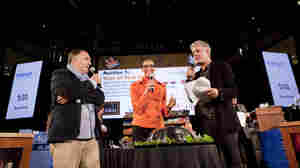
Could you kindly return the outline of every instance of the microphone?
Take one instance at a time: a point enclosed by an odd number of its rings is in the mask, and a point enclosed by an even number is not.
[[[93,74],[97,73],[96,72],[96,71],[95,67],[91,66],[89,69],[89,71]]]
[[[91,66],[89,69],[89,71],[92,75],[91,76],[95,74],[97,74],[97,72],[95,68],[96,67]],[[101,88],[101,84],[97,84],[97,87]]]
[[[149,79],[152,80],[154,79],[154,73],[152,73],[149,75]],[[149,88],[152,93],[154,92],[154,86],[152,86]]]
[[[150,80],[153,80],[154,76],[154,73],[151,73],[149,76]]]

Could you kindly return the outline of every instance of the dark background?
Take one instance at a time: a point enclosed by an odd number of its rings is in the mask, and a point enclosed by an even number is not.
[[[132,55],[189,52],[189,45],[192,41],[200,39],[208,41],[212,48],[212,56],[214,60],[226,61],[232,66],[239,89],[239,102],[246,105],[248,111],[254,110],[260,103],[267,102],[272,103],[272,98],[262,58],[261,52],[291,37],[295,40],[297,49],[299,45],[299,39],[297,22],[299,14],[299,8],[296,1],[264,3],[254,1],[235,3],[215,2],[206,6],[179,0],[171,0],[160,2],[155,2],[150,0],[142,1],[129,0],[125,3],[119,4],[115,8],[112,2],[99,7],[99,12],[108,15],[119,12],[118,20],[110,19],[110,22],[97,24],[72,18],[60,23],[48,23],[4,24],[2,33],[6,35],[1,40],[3,45],[0,49],[1,80],[0,113],[0,131],[15,131],[21,128],[30,128],[43,131],[45,127],[50,105],[50,79],[52,71],[66,65],[66,57],[59,61],[59,56],[65,56],[66,52],[73,48],[86,49],[90,52],[96,67],[99,57],[110,55]],[[37,102],[37,106],[34,118],[9,121],[4,121],[14,73],[15,65],[19,63],[30,62],[35,60],[44,60],[43,68]],[[95,12],[95,4],[89,2],[77,0],[72,0],[59,4],[50,4],[58,9],[69,9],[74,10],[89,9]],[[122,133],[122,119],[104,120],[113,134],[109,135],[114,139],[120,138]],[[299,87],[299,64],[292,66]],[[254,14],[259,10],[265,11],[263,15]],[[234,15],[226,15],[230,11],[234,11]],[[100,10],[105,8],[107,4],[108,12]],[[204,12],[204,8],[212,10]],[[241,48],[243,53],[238,53]],[[219,10],[220,6],[224,9]]]

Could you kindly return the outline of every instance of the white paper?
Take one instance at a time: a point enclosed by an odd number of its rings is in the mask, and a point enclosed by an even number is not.
[[[195,106],[198,102],[205,103],[209,102],[211,100],[210,97],[207,96],[207,92],[206,92],[211,86],[210,82],[207,78],[203,77],[201,77],[196,80],[189,82],[185,83],[184,85],[185,91],[191,103]]]
[[[237,115],[239,119],[241,126],[244,127],[246,126],[246,117],[247,117],[246,113],[242,112],[237,112]]]

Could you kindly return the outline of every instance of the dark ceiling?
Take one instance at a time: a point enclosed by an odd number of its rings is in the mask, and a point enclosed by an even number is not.
[[[102,5],[98,5],[89,1],[79,0],[67,0],[57,4],[42,4],[52,9],[49,13],[56,22],[50,23],[34,23],[26,22],[14,24],[2,24],[1,29],[5,28],[4,35],[10,37],[4,42],[6,48],[13,48],[20,53],[16,56],[20,61],[47,54],[48,49],[56,47],[62,51],[66,48],[82,48],[93,49],[97,55],[120,55],[171,52],[188,52],[188,47],[191,42],[199,39],[209,41],[213,50],[213,55],[221,59],[230,60],[240,48],[262,49],[271,47],[283,39],[293,36],[299,39],[298,33],[299,27],[297,26],[300,14],[296,0],[276,1],[264,1],[260,0],[244,1],[211,1],[207,2],[199,1],[200,5],[187,0],[165,0],[161,1],[143,0],[128,0],[120,4],[114,0],[110,0],[106,7],[105,0],[101,1]],[[258,61],[249,59],[245,61],[240,65],[233,67],[239,82],[246,98],[253,101],[253,107],[262,101],[256,97],[264,97],[265,92],[263,87],[265,76],[257,77],[253,80],[250,76],[264,74],[259,68]],[[57,16],[57,10],[66,8],[79,10],[65,11],[65,15]],[[57,22],[61,17],[68,17],[64,21]],[[110,22],[102,22],[104,17]],[[78,16],[83,12],[85,16]],[[26,10],[26,6],[21,6]],[[253,85],[249,89],[249,84]],[[264,81],[260,83],[255,81]]]
[[[126,3],[116,3],[113,0],[108,3],[97,4],[81,0],[69,0],[59,4],[50,4],[60,9],[86,9],[93,14],[99,11],[99,18],[103,12],[109,21],[110,22],[97,24],[89,22],[101,22],[101,18],[90,21],[91,17],[87,18],[82,22],[77,16],[76,12],[70,13],[75,15],[73,18],[60,23],[48,23],[44,24],[36,23],[25,23],[20,26],[6,26],[11,34],[12,39],[25,39],[24,43],[45,48],[53,47],[54,43],[59,48],[93,48],[98,55],[121,55],[147,53],[188,51],[188,46],[193,40],[200,39],[208,41],[211,45],[215,53],[220,57],[228,58],[235,54],[239,47],[243,47],[260,43],[266,39],[272,39],[274,32],[278,35],[272,42],[261,47],[270,47],[280,40],[292,35],[296,35],[299,10],[296,0],[291,0],[283,2],[259,2],[258,0],[243,2],[219,2],[215,1],[208,4],[206,3],[201,5],[184,0],[167,0],[158,2],[149,0],[127,0]],[[18,44],[14,40],[10,40],[12,45],[23,48],[23,42]],[[117,13],[117,19],[114,17]]]

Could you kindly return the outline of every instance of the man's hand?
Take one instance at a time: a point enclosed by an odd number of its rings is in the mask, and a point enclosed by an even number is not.
[[[57,96],[57,100],[56,98],[57,103],[62,104],[66,104],[68,101],[69,100],[61,96]]]
[[[104,111],[104,107],[100,108],[101,109],[97,112],[97,116],[99,120],[102,120],[102,118]]]
[[[98,74],[97,72],[97,74],[93,74],[93,76],[89,79],[93,80],[98,84],[102,83],[101,82],[101,80]]]
[[[103,134],[108,132],[108,131],[107,127],[103,124],[101,126],[101,131]]]
[[[235,97],[236,98],[232,98],[232,105],[237,105],[238,103],[237,102],[237,98]]]
[[[104,112],[104,107],[101,107],[99,111],[97,112],[97,116],[100,121],[102,121],[102,117]],[[101,129],[100,127],[102,134],[103,132],[103,134],[108,132],[108,131],[107,127],[103,124],[101,124]]]
[[[209,88],[207,91],[207,95],[212,98],[217,98],[219,96],[219,92],[218,89],[214,88]]]

